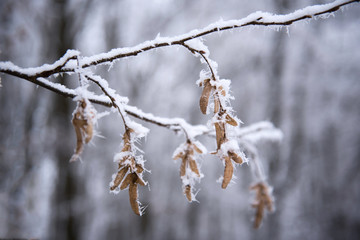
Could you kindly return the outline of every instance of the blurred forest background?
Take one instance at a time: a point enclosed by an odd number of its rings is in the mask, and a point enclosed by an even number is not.
[[[113,154],[119,151],[123,126],[116,113],[99,120],[98,130],[104,138],[96,138],[93,145],[86,148],[81,162],[68,164],[77,140],[71,122],[71,114],[77,103],[22,80],[3,75],[0,93],[0,237],[52,239],[287,239],[360,239],[360,27],[360,4],[353,4],[325,20],[304,21],[288,28],[251,27],[211,35],[204,38],[211,52],[210,57],[219,64],[219,76],[232,80],[233,106],[239,118],[247,125],[263,120],[270,120],[285,133],[282,143],[261,143],[261,157],[269,182],[274,188],[276,212],[267,216],[259,230],[252,229],[253,210],[249,207],[253,196],[249,191],[252,179],[249,166],[244,165],[236,170],[237,182],[224,191],[216,181],[222,175],[223,166],[218,159],[207,155],[202,162],[202,172],[206,175],[198,186],[201,190],[197,196],[200,203],[188,203],[182,193],[178,162],[172,161],[172,153],[183,140],[171,131],[144,123],[152,131],[141,145],[145,153],[146,167],[153,172],[144,176],[150,182],[151,190],[140,188],[140,201],[148,207],[143,217],[136,216],[131,210],[127,191],[114,195],[109,193],[109,182],[117,167],[113,160]],[[69,49],[78,49],[85,57],[117,47],[133,46],[146,40],[154,39],[159,32],[164,36],[173,36],[203,27],[220,19],[238,19],[258,10],[276,13],[288,13],[305,6],[330,2],[323,0],[258,0],[254,1],[162,0],[151,1],[129,0],[39,0],[35,1],[1,0],[0,5],[0,60],[13,62],[21,67],[32,67],[54,62]],[[116,62],[108,72],[108,66],[96,69],[120,95],[129,97],[130,104],[162,117],[182,117],[194,124],[205,124],[209,117],[200,114],[198,102],[201,91],[195,84],[203,65],[186,50],[180,47],[167,47]],[[65,76],[59,81],[75,88],[77,81]],[[199,138],[211,150],[215,148],[214,139]],[[99,113],[108,109],[98,106]]]

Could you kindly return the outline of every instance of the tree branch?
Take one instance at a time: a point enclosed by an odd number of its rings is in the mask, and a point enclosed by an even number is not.
[[[334,12],[338,10],[343,6],[348,5],[355,2],[359,2],[359,0],[338,0],[328,4],[310,6],[286,15],[274,15],[270,13],[262,12],[256,12],[251,14],[246,17],[239,20],[219,21],[208,26],[200,30],[193,30],[185,34],[170,38],[166,37],[158,37],[151,41],[148,41],[131,48],[120,48],[114,49],[106,53],[103,53],[89,57],[85,57],[82,62],[82,67],[84,68],[97,65],[104,63],[111,62],[117,59],[131,56],[135,56],[140,53],[157,48],[174,45],[182,45],[187,41],[207,35],[216,32],[253,25],[264,26],[287,26],[299,21]],[[71,69],[67,69],[67,71],[71,71]]]
[[[80,68],[85,68],[111,62],[118,59],[131,56],[135,56],[140,53],[160,47],[175,45],[180,45],[186,47],[189,51],[194,52],[194,49],[184,42],[216,32],[253,25],[264,26],[286,26],[305,19],[309,19],[337,11],[343,6],[360,1],[358,0],[338,0],[328,4],[310,6],[286,15],[273,15],[269,13],[261,12],[255,12],[239,20],[219,21],[199,30],[193,30],[185,34],[169,38],[163,37],[158,37],[151,41],[147,41],[131,48],[120,48],[114,49],[109,52],[82,58],[80,64],[77,63],[80,53],[75,50],[68,50],[63,57],[52,64],[46,64],[42,66],[33,68],[22,68],[17,66],[10,62],[0,62],[0,72],[24,79],[52,91],[65,97],[73,98],[77,96],[76,90],[68,88],[61,84],[52,82],[44,78],[58,74],[65,73],[73,73]],[[125,106],[125,111],[129,114],[139,119],[178,131],[182,128],[191,126],[182,119],[172,119],[169,124],[169,119],[159,118],[155,117],[150,114],[145,114],[136,108],[129,106]],[[91,102],[109,107],[115,106],[105,94],[100,96],[90,93],[88,97]],[[202,52],[195,49],[205,60],[214,76],[213,69]],[[203,131],[208,132],[208,129]]]
[[[127,48],[121,48],[113,49],[108,52],[82,58],[80,69],[98,65],[104,63],[108,63],[118,59],[131,56],[135,56],[140,53],[157,48],[174,45],[184,45],[187,41],[213,33],[252,25],[261,26],[287,26],[299,21],[325,15],[337,11],[343,6],[360,1],[360,0],[337,0],[332,3],[327,4],[310,6],[300,10],[297,10],[292,13],[284,15],[274,15],[270,13],[262,12],[256,12],[251,14],[244,18],[238,20],[220,21],[213,23],[202,29],[195,29],[185,34],[173,37],[158,37],[151,41],[147,41],[136,46]],[[80,52],[73,50],[69,50],[64,56],[52,65],[46,65],[36,68],[21,68],[9,62],[0,62],[0,72],[28,80],[32,80],[36,84],[36,78],[41,77],[48,77],[57,73],[74,72],[76,67],[79,67],[74,63],[69,65],[69,61],[77,58]]]

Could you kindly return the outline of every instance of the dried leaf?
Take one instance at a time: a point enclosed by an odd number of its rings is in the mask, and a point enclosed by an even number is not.
[[[217,95],[214,99],[214,113],[218,113],[220,110],[220,101],[218,96]]]
[[[184,193],[188,201],[191,202],[192,200],[191,187],[190,185],[186,185],[184,191]]]
[[[84,147],[84,143],[89,143],[91,140],[93,136],[93,124],[92,119],[94,116],[93,112],[92,114],[87,113],[87,115],[83,115],[86,113],[84,113],[86,106],[87,106],[85,100],[80,100],[76,108],[76,112],[73,114],[72,123],[75,129],[75,130],[77,141],[75,152],[70,161],[76,161],[79,157],[82,152]]]
[[[190,158],[189,161],[190,169],[200,177],[200,173],[198,169],[197,164],[195,160]]]
[[[238,124],[236,120],[228,114],[226,116],[226,123],[231,125],[234,126],[238,126]]]
[[[229,157],[235,162],[239,164],[242,164],[243,163],[243,159],[237,154],[235,152],[229,151],[228,150]]]
[[[77,140],[77,143],[74,155],[80,155],[82,153],[84,146],[83,140],[80,127],[78,121],[75,119],[74,118],[72,122],[75,129],[76,136]]]
[[[176,160],[180,158],[183,158],[184,156],[183,152],[178,153],[173,159]]]
[[[146,184],[143,180],[143,179],[138,176],[137,177],[135,183],[136,183],[142,186],[145,186]]]
[[[183,176],[185,176],[186,170],[186,158],[183,158],[182,161],[180,168],[180,174],[181,178]]]
[[[129,173],[125,178],[123,182],[122,182],[120,186],[120,190],[122,190],[128,187],[131,182],[132,184],[133,180],[133,174],[131,173]]]
[[[224,175],[222,184],[222,188],[225,189],[227,187],[231,180],[233,176],[233,165],[230,159],[230,157],[226,156],[225,159],[225,164]]]
[[[258,228],[260,225],[264,215],[265,207],[270,213],[273,209],[273,203],[268,186],[264,183],[263,182],[259,182],[251,187],[251,190],[255,190],[256,192],[256,196],[255,203],[252,204],[252,207],[256,209],[254,225],[254,228]]]
[[[136,172],[139,174],[143,172],[144,170],[144,168],[139,164],[134,165],[136,166]]]
[[[75,152],[70,161],[71,162],[76,161],[79,156],[82,152],[84,148],[84,143],[82,131],[82,127],[86,124],[86,121],[81,119],[82,117],[80,112],[76,112],[73,117],[72,121],[73,127],[74,125],[77,140]]]
[[[85,143],[89,143],[91,140],[93,136],[93,125],[92,121],[87,121],[87,125],[86,123],[84,131],[85,135]]]
[[[210,95],[213,87],[212,87],[210,83],[210,79],[206,79],[205,81],[204,79],[204,85],[201,97],[200,98],[200,108],[202,113],[205,114],[206,114],[209,100]]]
[[[124,165],[126,161],[130,161],[130,162],[134,161],[132,156],[128,155],[124,156],[119,162],[119,166],[120,166]]]
[[[202,154],[203,152],[196,144],[192,144],[192,145],[194,149],[197,153]]]
[[[219,90],[221,95],[225,97],[226,96],[226,92],[224,88],[221,86],[220,85]]]
[[[115,178],[113,186],[109,189],[112,190],[113,190],[119,186],[124,177],[127,172],[129,167],[124,167],[120,169],[117,174],[116,178]]]
[[[123,136],[123,147],[122,152],[132,151],[131,150],[131,143],[130,138],[131,140],[131,134],[134,130],[130,128],[127,128]]]
[[[129,198],[131,207],[135,214],[139,215],[140,217],[140,209],[138,199],[138,187],[136,183],[131,183],[129,187]]]
[[[259,206],[255,206],[256,210],[254,223],[254,227],[255,229],[259,228],[259,227],[261,224],[263,218],[264,212],[264,208],[262,206],[258,205]]]
[[[216,138],[217,146],[217,150],[219,150],[220,149],[222,144],[224,143],[226,139],[225,132],[225,124],[222,122],[216,122],[215,124],[214,122],[216,133]]]

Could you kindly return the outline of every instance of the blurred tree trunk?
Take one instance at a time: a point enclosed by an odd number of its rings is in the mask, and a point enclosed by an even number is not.
[[[6,213],[1,216],[4,217],[6,229],[6,236],[18,236],[22,228],[26,228],[24,206],[28,203],[25,198],[27,183],[30,179],[29,175],[34,165],[33,160],[36,155],[33,151],[32,134],[32,127],[36,108],[39,101],[39,97],[35,91],[26,96],[25,94],[21,94],[22,87],[17,87],[13,80],[5,83],[6,87],[6,91],[1,91],[0,100],[2,114],[0,114],[0,174],[5,181],[1,181],[0,189],[8,194]],[[23,37],[27,34],[25,31],[11,31],[17,16],[15,15],[29,7],[27,3],[20,5],[14,2],[4,1],[0,3],[2,29],[0,35],[0,49],[5,51],[1,52],[1,60],[9,60],[16,59],[16,40],[21,41]],[[18,103],[14,104],[11,100],[12,99]],[[31,86],[33,90],[37,86]]]
[[[271,51],[269,62],[271,63],[267,80],[267,97],[268,95],[266,114],[267,118],[276,126],[281,128],[284,122],[284,98],[284,93],[286,90],[284,84],[285,81],[284,76],[284,71],[286,66],[287,40],[287,34],[283,29],[282,31],[273,33],[272,46],[270,46]],[[275,142],[269,146],[272,150],[267,152],[267,161],[269,162],[268,173],[270,184],[274,186],[274,195],[276,199],[276,204],[277,208],[276,213],[268,216],[267,223],[262,230],[253,235],[256,239],[260,236],[265,239],[267,235],[274,239],[280,239],[281,235],[281,207],[284,196],[284,192],[281,191],[282,188],[278,185],[277,177],[283,169],[283,162],[281,159],[281,146]],[[291,11],[293,3],[291,0],[273,0],[273,11],[277,14],[285,14]],[[291,164],[289,160],[288,164]]]
[[[80,239],[81,233],[81,227],[84,220],[81,214],[81,210],[76,208],[77,200],[84,197],[84,186],[85,179],[77,175],[78,162],[73,164],[69,164],[69,160],[73,152],[75,141],[71,121],[73,108],[76,106],[71,100],[55,94],[51,94],[51,101],[53,102],[51,110],[49,108],[48,126],[56,136],[56,140],[53,145],[54,157],[56,163],[57,177],[54,181],[55,189],[53,197],[53,208],[50,227],[49,238],[54,239]],[[74,42],[75,36],[74,26],[75,12],[70,11],[69,5],[70,1],[64,0],[53,0],[49,5],[49,10],[48,15],[50,15],[48,26],[44,32],[43,39],[45,44],[46,58],[54,60],[60,58],[69,49],[75,49]],[[65,76],[60,80],[63,85],[69,85],[69,80],[78,81],[75,79],[70,79]]]

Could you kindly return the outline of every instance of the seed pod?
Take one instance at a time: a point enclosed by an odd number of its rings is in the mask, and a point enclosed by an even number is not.
[[[258,228],[260,225],[264,214],[265,208],[265,206],[268,211],[273,211],[273,206],[272,208],[273,203],[268,187],[266,183],[260,182],[251,187],[251,190],[255,190],[256,192],[256,196],[255,203],[252,204],[252,207],[256,209],[254,225],[254,228]]]
[[[143,172],[144,171],[143,167],[139,164],[134,165],[136,166],[136,172],[139,174]]]
[[[233,175],[233,165],[230,159],[230,157],[226,156],[225,159],[225,164],[224,175],[222,184],[222,188],[225,189],[227,187],[231,180]]]
[[[82,117],[79,109],[77,109],[77,111],[74,115],[72,121],[75,131],[77,140],[75,152],[70,160],[70,162],[76,161],[79,156],[82,152],[84,147],[84,143],[82,131],[82,127],[86,124],[86,121],[81,119],[83,118]]]
[[[192,144],[192,145],[194,149],[197,153],[202,154],[203,152],[196,144]]]
[[[226,123],[231,125],[234,126],[238,126],[238,125],[237,121],[228,114],[226,116]]]
[[[140,209],[138,199],[138,187],[136,183],[130,183],[129,190],[129,198],[131,207],[135,214],[136,214],[140,216]]]
[[[265,198],[265,204],[268,211],[271,212],[273,211],[273,204],[272,200],[269,195],[266,195]]]
[[[182,161],[180,168],[180,174],[181,178],[183,176],[185,176],[186,170],[186,158],[183,158]]]
[[[190,169],[200,177],[200,174],[198,169],[197,164],[195,160],[190,158],[189,161]]]
[[[176,160],[180,158],[183,158],[184,156],[183,152],[178,153],[173,159]]]
[[[218,113],[220,110],[220,101],[218,96],[215,96],[214,101],[214,113]]]
[[[86,123],[84,131],[85,135],[85,143],[89,143],[91,140],[93,136],[93,125],[91,120],[87,120],[87,125]]]
[[[141,186],[145,186],[146,184],[143,180],[143,179],[138,176],[137,177],[135,183],[141,185]]]
[[[217,150],[219,150],[220,149],[222,144],[224,143],[226,138],[225,133],[225,124],[222,122],[216,122],[215,124],[214,122],[216,133],[216,138],[217,146]]]
[[[186,185],[184,191],[184,193],[188,201],[191,202],[192,200],[191,187],[190,185]]]
[[[223,96],[226,96],[226,92],[224,88],[221,86],[218,88],[218,92]]]
[[[206,79],[205,81],[204,79],[204,85],[201,97],[200,98],[200,109],[203,114],[206,114],[209,100],[210,95],[213,87],[212,87],[210,83],[210,79]]]
[[[124,177],[128,170],[128,167],[124,167],[120,169],[117,174],[116,178],[115,178],[113,186],[109,189],[112,190],[113,190],[119,186]]]
[[[73,120],[73,123],[75,130],[77,140],[77,144],[75,152],[75,154],[76,154],[80,155],[83,150],[83,140],[80,127],[79,127],[77,123],[74,122],[77,122]]]
[[[242,164],[243,162],[243,160],[239,155],[232,151],[228,151],[228,154],[231,159],[235,162],[239,164]]]
[[[125,155],[119,162],[119,166],[120,166],[124,165],[126,161],[131,161],[132,160],[132,156],[128,155]]]
[[[123,182],[122,182],[120,186],[120,190],[122,190],[128,187],[130,183],[132,183],[133,178],[133,174],[131,173],[129,173],[125,178]]]
[[[127,128],[123,136],[123,147],[122,152],[132,151],[131,150],[131,143],[130,138],[131,140],[131,134],[133,131],[133,129],[129,128]]]
[[[255,229],[259,228],[260,225],[263,218],[264,210],[263,206],[259,205],[258,205],[254,208],[256,208],[255,219],[254,223],[254,227]]]

